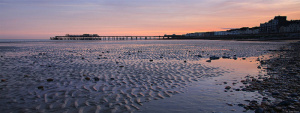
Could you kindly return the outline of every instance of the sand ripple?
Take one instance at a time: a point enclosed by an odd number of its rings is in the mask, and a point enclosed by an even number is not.
[[[5,82],[0,82],[1,88],[0,95],[0,108],[5,112],[61,112],[70,113],[77,112],[81,113],[90,112],[132,112],[140,109],[143,103],[160,99],[169,98],[176,94],[184,92],[185,88],[194,83],[208,77],[221,76],[225,71],[217,67],[210,67],[197,61],[207,59],[211,54],[218,55],[226,53],[228,56],[238,54],[229,49],[211,49],[216,47],[187,46],[184,46],[179,44],[166,46],[162,44],[149,44],[125,45],[82,43],[61,43],[63,44],[36,45],[32,46],[26,44],[12,50],[5,50],[1,51],[1,55],[5,57],[0,59],[1,67],[1,79],[5,79]],[[199,57],[201,54],[204,58]]]

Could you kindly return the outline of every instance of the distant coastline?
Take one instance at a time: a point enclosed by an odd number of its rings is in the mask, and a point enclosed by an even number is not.
[[[187,39],[197,39],[214,40],[233,40],[250,41],[260,41],[277,40],[299,40],[300,38],[300,33],[279,33],[275,34],[254,34],[248,35],[250,34],[238,35],[234,35],[216,36],[196,36],[190,37],[178,35],[175,35],[171,38],[170,39],[184,40]]]
[[[262,38],[275,37],[279,38],[279,37],[283,38],[288,37],[299,37],[299,34],[296,33],[300,33],[300,20],[292,20],[288,21],[286,16],[275,16],[274,19],[269,20],[268,22],[262,23],[258,26],[250,28],[248,27],[244,27],[235,29],[231,29],[226,31],[218,31],[204,32],[200,32],[188,33],[181,36],[183,36],[187,38],[192,37],[200,37],[207,38],[207,37],[211,38],[220,37],[229,38],[233,37],[240,38],[248,37],[253,38]]]
[[[231,29],[226,31],[222,31],[200,32],[189,33],[181,35],[172,34],[174,35],[152,36],[100,36],[96,34],[71,35],[67,34],[64,36],[60,36],[50,37],[51,40],[137,40],[142,39],[146,40],[151,39],[198,39],[219,40],[289,40],[300,39],[300,20],[292,20],[288,21],[286,16],[276,16],[268,22],[262,23],[258,26],[250,28],[248,27],[244,27],[236,29]]]
[[[70,36],[72,37],[64,36],[58,36],[52,37],[49,39],[54,40],[189,40],[193,39],[210,40],[230,40],[249,41],[259,41],[278,40],[300,40],[300,32],[297,32],[293,33],[282,33],[262,34],[250,34],[230,35],[223,35],[203,36],[192,36],[178,35],[174,35],[154,36],[80,36]]]

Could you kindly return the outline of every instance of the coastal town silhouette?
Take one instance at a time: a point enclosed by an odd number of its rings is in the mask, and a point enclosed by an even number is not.
[[[51,40],[132,40],[145,39],[143,40],[152,39],[228,39],[226,40],[235,39],[255,39],[259,40],[290,39],[297,39],[300,35],[300,20],[287,20],[287,16],[275,16],[274,19],[269,20],[268,22],[262,23],[258,26],[249,28],[250,27],[244,27],[240,28],[230,29],[226,31],[221,31],[201,32],[189,33],[181,35],[171,34],[173,35],[153,36],[100,36],[97,34],[93,34],[73,35],[67,34],[64,36],[60,36],[50,37]]]

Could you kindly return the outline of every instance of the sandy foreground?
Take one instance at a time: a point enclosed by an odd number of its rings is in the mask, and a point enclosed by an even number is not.
[[[298,82],[295,78],[299,72],[299,62],[294,57],[297,52],[294,52],[294,46],[286,46],[286,43],[276,42],[247,42],[213,41],[166,41],[108,42],[94,42],[90,41],[82,42],[71,41],[61,42],[51,42],[1,43],[1,50],[0,97],[0,107],[3,112],[64,112],[68,113],[79,112],[243,112],[252,112],[255,110],[260,110],[271,111],[268,109],[281,110],[298,110],[297,102],[299,85],[294,86],[290,81],[288,93],[278,88],[266,88],[270,85],[263,86],[276,78],[282,72],[277,67],[272,65],[279,61],[287,64],[282,65],[281,69],[288,74],[296,76],[285,80]],[[277,85],[286,90],[288,88],[279,85],[288,81],[280,81]],[[281,106],[283,101],[289,101],[288,106]],[[294,101],[284,100],[285,97],[290,97]],[[295,61],[291,63],[286,62],[287,59]],[[264,103],[270,104],[264,107]],[[278,49],[282,46],[287,48]],[[275,82],[271,82],[273,87]],[[276,104],[276,108],[271,106]]]

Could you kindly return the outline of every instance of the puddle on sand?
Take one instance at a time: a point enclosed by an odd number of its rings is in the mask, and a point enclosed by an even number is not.
[[[201,82],[194,83],[189,87],[185,89],[184,93],[172,96],[172,98],[168,98],[161,100],[157,100],[147,103],[143,106],[139,112],[153,113],[154,112],[166,113],[195,112],[193,113],[200,112],[208,113],[217,112],[247,112],[243,107],[237,105],[242,104],[248,105],[248,102],[244,100],[255,100],[259,102],[261,101],[263,96],[257,92],[236,91],[236,89],[242,89],[245,85],[239,82],[247,76],[252,76],[263,75],[266,73],[256,67],[259,66],[259,61],[256,61],[258,57],[250,57],[247,58],[229,59],[225,59],[213,60],[210,62],[206,62],[206,60],[196,61],[192,63],[204,64],[210,66],[217,67],[227,71],[220,76],[203,79]],[[231,89],[227,90],[224,88],[227,86],[231,86]],[[263,58],[261,56],[258,58]],[[248,112],[253,112],[252,110]]]

